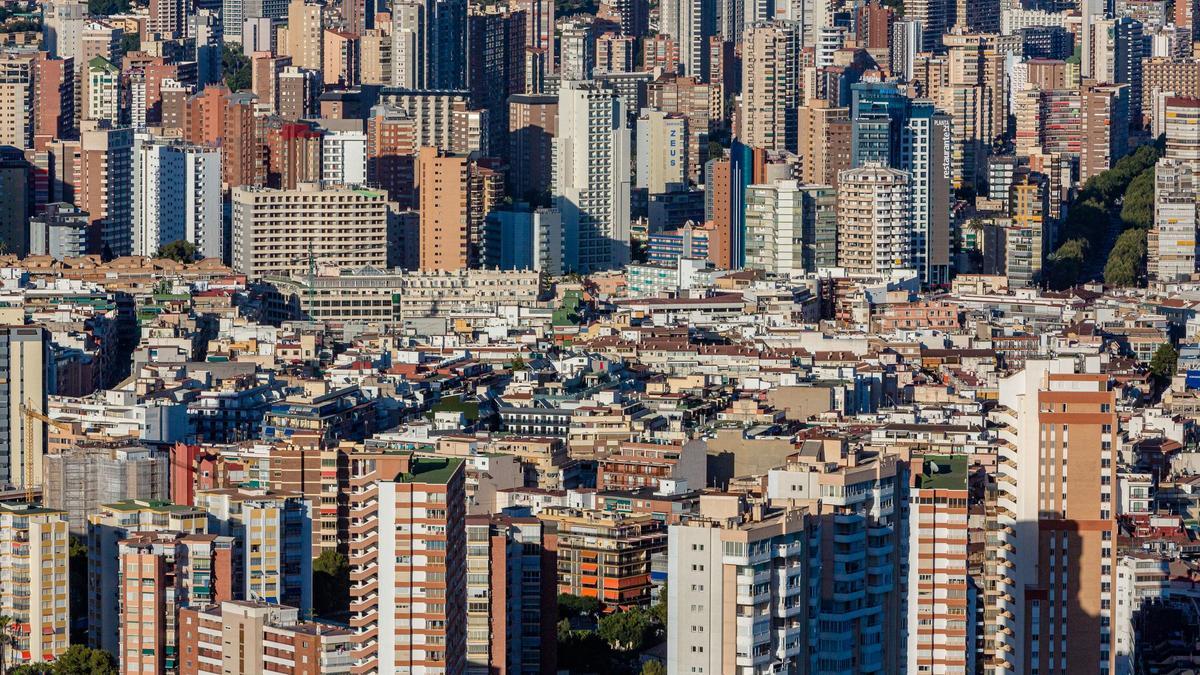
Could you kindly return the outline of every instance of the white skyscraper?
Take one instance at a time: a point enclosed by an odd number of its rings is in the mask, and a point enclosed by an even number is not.
[[[1155,173],[1155,196],[1154,223],[1147,235],[1148,271],[1152,278],[1162,281],[1172,281],[1189,278],[1197,269],[1197,239],[1200,232],[1200,204],[1195,197],[1200,186],[1200,100],[1171,96],[1164,101],[1166,146],[1165,156],[1158,162]]]
[[[684,76],[706,77],[708,60],[709,37],[717,33],[717,8],[715,0],[663,0],[661,7],[660,32],[674,39],[679,53],[679,62]]]
[[[43,35],[44,47],[52,58],[79,58],[83,27],[87,21],[88,11],[87,3],[70,0],[60,0],[44,4]]]
[[[912,269],[911,242],[913,226],[911,180],[910,173],[871,162],[861,167],[844,171],[839,174],[837,252],[839,265],[852,274],[885,275],[897,270]]]
[[[186,240],[196,244],[200,257],[222,258],[224,248],[221,197],[221,165],[219,149],[178,143],[147,142],[141,141],[135,153],[133,254],[137,255],[154,256],[161,246],[179,240]]]
[[[630,260],[629,234],[631,173],[630,168],[630,134],[626,124],[625,105],[614,91],[596,83],[564,81],[559,94],[559,130],[553,141],[553,188],[558,207],[562,214],[564,259],[564,270],[584,273],[623,266]]]
[[[392,82],[393,86],[409,89],[462,89],[466,83],[466,3],[459,0],[418,0],[407,2],[397,2],[392,7]]]

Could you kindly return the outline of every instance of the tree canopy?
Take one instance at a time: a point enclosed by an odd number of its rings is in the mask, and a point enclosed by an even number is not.
[[[117,675],[118,671],[115,659],[108,653],[100,649],[92,649],[82,645],[72,645],[52,663],[38,663],[19,666],[9,671],[11,675]]]
[[[225,42],[222,47],[222,71],[225,75],[225,83],[231,92],[247,90],[251,87],[251,63],[249,57],[243,54],[240,44]]]
[[[599,622],[598,633],[610,646],[619,651],[636,652],[644,648],[655,633],[655,623],[652,616],[648,610],[636,607],[626,611],[609,614],[602,617]]]
[[[1124,194],[1120,216],[1126,228],[1148,228],[1153,225],[1154,211],[1154,199],[1155,169],[1152,165],[1132,180]]]
[[[1141,228],[1133,228],[1125,231],[1118,238],[1109,256],[1104,272],[1105,283],[1111,286],[1122,287],[1129,287],[1138,285],[1141,277],[1146,255],[1146,230]]]
[[[332,550],[326,550],[313,562],[314,609],[319,616],[330,617],[347,611],[349,602],[350,570],[347,558],[342,554]]]
[[[1168,382],[1175,373],[1178,359],[1178,353],[1170,343],[1163,343],[1156,351],[1152,358],[1150,365],[1150,371],[1153,376],[1161,382]]]
[[[161,247],[157,253],[157,257],[169,259],[184,263],[189,263],[196,260],[198,253],[198,249],[196,245],[189,241],[181,239],[166,244]]]

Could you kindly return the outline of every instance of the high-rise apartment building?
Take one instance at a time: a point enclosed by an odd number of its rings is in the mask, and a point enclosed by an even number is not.
[[[186,605],[203,606],[232,599],[232,538],[205,534],[185,534],[177,532],[136,533],[118,544],[120,577],[118,592],[123,599],[120,614],[120,649],[118,656],[123,674],[147,672],[174,674],[180,671],[179,613]]]
[[[810,99],[798,112],[798,153],[801,158],[801,181],[808,184],[837,186],[838,174],[851,166],[850,159],[852,128],[849,118],[849,109],[845,107],[835,107],[823,99]]]
[[[1142,100],[1143,60],[1149,56],[1147,39],[1144,33],[1142,22],[1128,17],[1096,20],[1086,29],[1091,32],[1090,53],[1082,56],[1092,60],[1092,79],[1099,83],[1112,84],[1127,84],[1129,88],[1128,98],[1131,109],[1130,121],[1141,125],[1142,116],[1136,107]]]
[[[312,607],[312,525],[309,501],[298,493],[277,493],[259,489],[230,488],[196,492],[197,507],[209,512],[209,534],[233,537],[232,591],[234,598],[288,605],[307,610]]]
[[[209,517],[203,509],[150,500],[130,500],[106,505],[88,516],[88,645],[115,654],[120,653],[120,633],[122,608],[125,601],[121,586],[121,566],[120,547],[122,542],[139,533],[170,532],[186,535],[201,535],[206,531]]]
[[[1064,672],[1112,672],[1115,667],[1111,618],[1114,612],[1117,526],[1115,506],[1117,448],[1119,444],[1118,395],[1107,375],[1076,373],[1073,360],[1027,361],[1025,369],[1001,380],[999,406],[991,415],[1000,428],[997,510],[1000,539],[988,549],[1006,570],[998,581],[996,673]]]
[[[544,525],[535,518],[520,518],[493,515],[469,517],[466,524],[467,652],[467,673],[535,673],[545,675],[556,672],[554,642],[556,607],[556,554],[548,545]]]
[[[41,148],[53,138],[73,137],[75,132],[75,116],[76,78],[74,60],[70,58],[51,58],[41,51],[34,63],[34,104],[33,117],[34,147]]]
[[[35,166],[26,159],[26,153],[10,146],[0,146],[0,192],[5,198],[0,203],[0,238],[14,255],[25,255],[29,249],[29,217],[36,206],[35,201],[36,177]]]
[[[468,82],[472,107],[489,111],[487,133],[489,146],[498,150],[507,147],[508,119],[508,96],[525,92],[524,50],[526,22],[524,15],[518,12],[500,11],[495,7],[485,10],[473,10],[468,19]]]
[[[234,268],[255,278],[267,275],[302,275],[308,273],[310,256],[317,260],[356,267],[367,265],[386,267],[388,246],[388,214],[387,197],[383,192],[347,187],[305,183],[292,190],[278,190],[250,187],[237,187],[232,190],[232,263]]]
[[[1080,153],[1080,183],[1086,182],[1090,178],[1110,168],[1126,153],[1129,122],[1129,84],[1100,84],[1085,82],[1081,91],[1082,139]]]
[[[556,537],[558,562],[558,592],[594,598],[608,605],[648,605],[651,599],[651,564],[655,556],[665,552],[667,545],[667,531],[663,523],[648,513],[622,513],[564,507],[550,507],[539,512],[538,517]]]
[[[896,270],[912,269],[912,251],[911,178],[908,172],[870,162],[858,168],[843,171],[839,178],[837,209],[838,213],[837,264],[851,274],[884,275]]]
[[[360,80],[361,65],[360,56],[360,38],[355,34],[343,31],[326,29],[323,33],[322,65],[321,67],[324,84],[328,87],[336,86],[349,88],[357,85]]]
[[[1200,59],[1178,60],[1165,57],[1151,57],[1144,60],[1142,66],[1142,97],[1140,103],[1140,110],[1153,115],[1155,108],[1155,97],[1167,95],[1191,98],[1200,98]],[[1134,100],[1130,105],[1137,106],[1139,102]]]
[[[185,0],[152,0],[149,4],[149,16],[146,26],[147,35],[156,35],[161,39],[168,40],[184,37],[189,13],[192,11],[192,3]]]
[[[1148,272],[1151,278],[1162,281],[1189,279],[1197,270],[1197,235],[1200,231],[1200,204],[1195,197],[1200,186],[1200,99],[1172,97],[1165,100],[1163,121],[1167,140],[1165,155],[1156,165],[1154,223],[1147,234]]]
[[[60,512],[31,505],[0,503],[0,574],[7,580],[0,588],[0,613],[9,618],[11,641],[7,647],[9,667],[53,661],[68,649],[70,628],[68,559],[70,542],[65,515]]]
[[[692,180],[698,182],[702,181],[702,169],[708,154],[708,143],[710,122],[724,118],[723,90],[720,83],[703,83],[694,78],[675,75],[664,75],[647,85],[647,107],[683,116],[687,122],[687,173]]]
[[[713,0],[665,0],[660,6],[660,33],[670,37],[678,49],[679,61],[682,75],[706,80],[709,72],[709,56],[710,38],[717,33],[717,2]]]
[[[551,192],[553,173],[553,139],[557,133],[558,123],[558,97],[530,94],[516,94],[508,99],[509,113],[509,191],[514,197],[531,201]]]
[[[254,33],[264,24],[269,27],[271,22],[261,22],[262,19],[275,20],[288,18],[289,0],[222,0],[221,11],[224,35],[247,44],[253,44]],[[248,54],[256,50],[247,49],[243,52]]]
[[[903,601],[899,590],[906,581],[904,576],[908,542],[903,504],[908,503],[906,469],[898,454],[868,451],[850,445],[843,439],[830,437],[806,440],[800,450],[787,458],[783,466],[767,473],[767,497],[773,501],[808,507],[809,515],[804,528],[811,532],[806,558],[812,566],[809,589],[810,615],[818,644],[809,652],[808,673],[847,670],[854,672],[902,672],[905,647],[901,636]]]
[[[277,78],[278,112],[281,117],[287,120],[299,120],[311,117],[317,114],[321,87],[321,74],[319,70],[308,69],[293,65],[285,66]]]
[[[420,265],[423,270],[455,271],[477,266],[482,254],[484,217],[501,203],[503,192],[503,173],[488,163],[458,155],[453,157],[434,148],[421,148],[417,162],[417,187],[419,196],[420,240]]]
[[[796,150],[797,114],[800,103],[800,81],[799,64],[800,38],[798,25],[785,22],[763,22],[747,28],[743,42],[742,65],[743,97],[739,113],[741,142],[751,147],[769,150]]]
[[[134,216],[133,251],[134,255],[155,256],[161,247],[172,242],[186,240],[196,245],[198,254],[204,258],[223,258],[224,239],[221,198],[221,162],[219,149],[210,147],[148,140],[139,143],[135,154],[134,171]]]
[[[670,527],[667,560],[667,673],[738,673],[755,674],[808,672],[813,633],[809,625],[815,613],[810,601],[815,595],[810,587],[816,580],[805,511],[798,508],[772,508],[759,504],[749,505],[741,495],[702,495],[698,518]]]
[[[364,664],[364,672],[381,674],[396,672],[465,672],[467,664],[467,568],[465,462],[457,458],[429,458],[394,453],[350,458],[351,519],[350,524],[351,627],[358,631],[357,660]]]
[[[91,216],[93,227],[98,230],[102,251],[113,257],[131,255],[133,222],[132,196],[133,134],[132,129],[85,128],[81,134],[78,159],[74,171],[74,203]]]
[[[477,110],[469,108],[469,92],[465,90],[413,90],[388,88],[381,92],[380,104],[401,112],[413,120],[414,142],[411,152],[415,157],[418,147],[434,146],[450,152],[462,154],[478,152],[486,156],[489,148],[486,136],[489,114],[487,110]]]
[[[1009,190],[1008,206],[1011,222],[1005,229],[1005,271],[1010,287],[1035,287],[1040,284],[1044,261],[1049,252],[1053,232],[1049,206],[1051,196],[1049,180],[1045,175],[1027,173],[1012,184]]]
[[[86,2],[75,0],[54,0],[43,5],[43,46],[50,58],[75,59],[79,56],[82,32],[88,16],[88,8]]]
[[[463,156],[449,156],[435,148],[420,149],[417,164],[417,188],[419,192],[420,242],[420,265],[422,270],[460,270],[468,267],[470,255],[467,215],[471,207],[468,198],[469,160]]]
[[[647,190],[649,194],[683,191],[688,186],[688,121],[684,116],[645,108],[639,116],[636,125],[637,135],[636,148],[637,164],[636,187]]]
[[[911,459],[908,499],[907,615],[905,624],[907,629],[906,672],[937,673],[975,673],[976,643],[975,589],[968,567],[968,509],[969,497],[967,455],[955,455],[924,455]]]
[[[467,3],[462,0],[416,0],[396,3],[392,8],[392,54],[393,64],[392,85],[400,88],[424,90],[457,90],[467,86],[466,40],[467,36]]]
[[[83,119],[106,123],[113,127],[119,126],[122,121],[122,85],[120,69],[104,57],[95,57],[87,64],[84,83],[84,96]]]
[[[745,266],[785,276],[815,271],[837,266],[836,251],[837,225],[836,220],[836,190],[830,186],[798,184],[795,180],[782,180],[772,183],[749,186],[746,193],[745,242]]]
[[[0,328],[0,375],[3,379],[2,391],[6,402],[0,421],[0,473],[9,484],[20,486],[43,484],[42,459],[46,452],[46,431],[43,425],[26,426],[23,408],[45,414],[53,370],[49,335],[40,326],[13,326]],[[32,432],[33,437],[27,437],[27,432]]]
[[[958,3],[954,0],[905,0],[903,15],[907,23],[911,21],[919,26],[920,44],[916,51],[935,52],[944,52],[943,35],[950,32],[956,21],[956,11]]]
[[[584,273],[623,266],[631,258],[629,241],[631,184],[630,134],[626,124],[625,102],[615,92],[599,84],[590,82],[564,82],[559,94],[559,119],[558,134],[553,141],[554,154],[553,193],[563,220],[564,269]]]
[[[577,81],[588,80],[592,78],[595,65],[595,36],[591,25],[581,23],[571,22],[562,27],[559,38],[560,50],[559,67],[558,71],[563,81]]]
[[[4,51],[0,53],[0,143],[20,149],[28,148],[33,146],[35,112],[34,108],[35,98],[35,66],[36,52],[25,53]]]
[[[168,479],[168,459],[165,454],[134,442],[122,441],[77,440],[64,449],[56,449],[42,459],[44,499],[45,506],[67,513],[69,528],[74,535],[86,537],[89,514],[97,512],[103,505],[132,499],[163,500],[169,498]]]
[[[305,0],[290,0],[287,10],[287,26],[286,43],[281,51],[291,58],[294,66],[320,72],[324,65],[324,30],[323,5]]]
[[[61,202],[46,204],[45,212],[29,219],[30,235],[30,255],[48,255],[57,260],[85,255],[88,249],[88,215],[73,205]]]
[[[266,186],[288,190],[294,189],[301,184],[320,181],[323,177],[322,152],[324,133],[310,123],[298,122],[287,122],[276,125],[273,119],[265,124],[265,131],[268,161],[266,167]]]

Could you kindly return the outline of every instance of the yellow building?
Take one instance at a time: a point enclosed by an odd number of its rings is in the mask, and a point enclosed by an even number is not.
[[[23,504],[0,504],[0,581],[0,615],[11,617],[9,632],[15,639],[9,665],[53,660],[67,650],[69,635],[69,587],[68,574],[69,540],[67,517],[64,512]]]

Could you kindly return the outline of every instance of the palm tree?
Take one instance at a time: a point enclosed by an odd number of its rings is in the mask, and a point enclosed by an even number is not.
[[[11,632],[13,625],[13,620],[11,616],[5,615],[0,615],[0,675],[4,675],[8,672],[7,663],[7,659],[8,653],[15,639]]]

